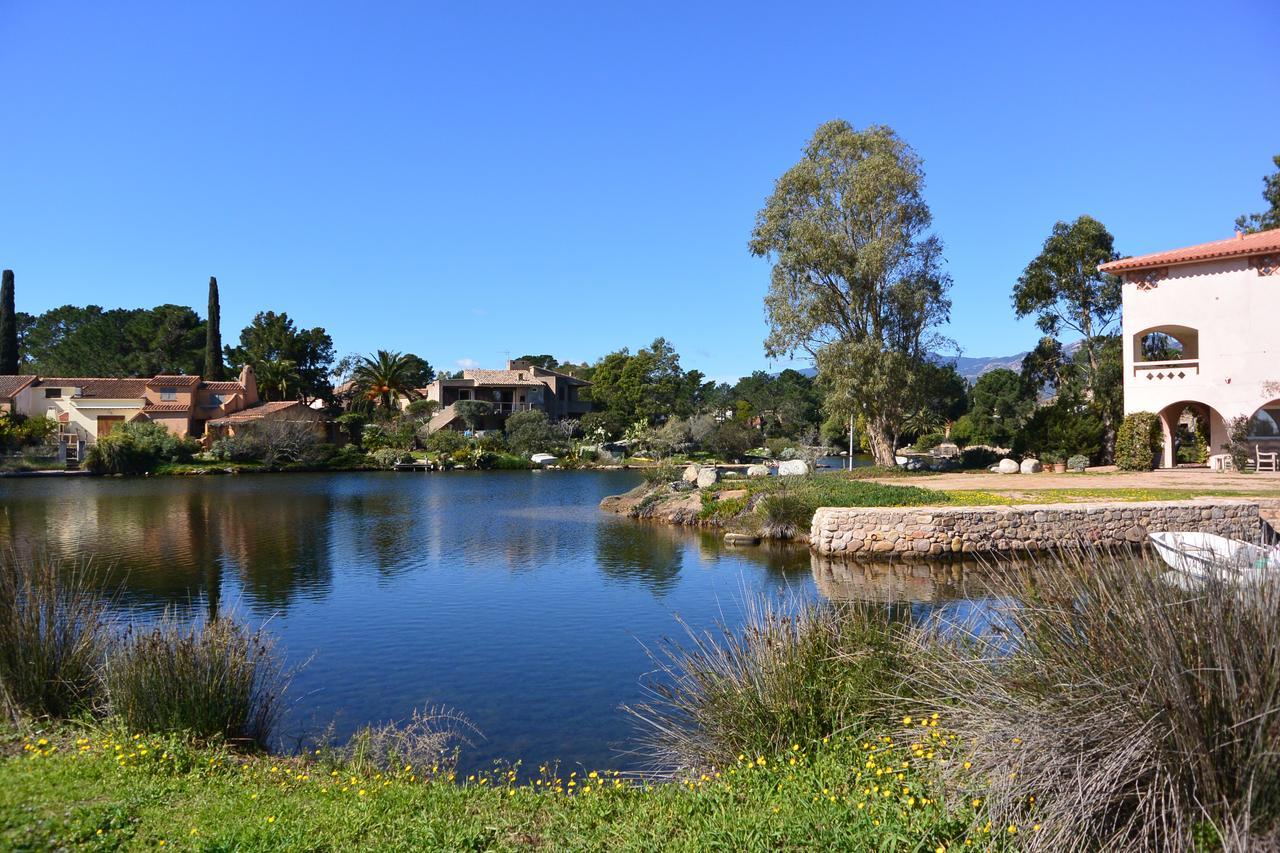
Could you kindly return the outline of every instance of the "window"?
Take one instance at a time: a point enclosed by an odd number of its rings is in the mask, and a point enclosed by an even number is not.
[[[1257,412],[1251,419],[1249,423],[1249,437],[1255,439],[1261,439],[1280,438],[1280,403],[1271,404]]]
[[[47,399],[54,399],[63,397],[61,388],[46,388],[44,391],[44,397]]]
[[[160,392],[160,397],[161,401],[170,402],[175,402],[177,399],[177,388],[162,388]]]

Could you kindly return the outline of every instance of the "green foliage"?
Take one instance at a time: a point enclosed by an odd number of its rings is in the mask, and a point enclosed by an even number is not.
[[[332,392],[328,371],[334,360],[333,340],[323,328],[298,329],[286,313],[267,311],[257,313],[250,325],[241,330],[238,346],[225,348],[226,361],[232,365],[251,364],[257,375],[261,391],[267,399],[276,400],[296,397],[305,401],[317,398],[327,398]]]
[[[363,430],[369,419],[367,415],[361,412],[351,411],[337,416],[334,420],[335,424],[341,429],[351,443],[361,446]]]
[[[406,415],[416,418],[430,418],[438,410],[439,406],[438,401],[423,399],[415,399],[408,403],[404,411]]]
[[[1079,473],[1084,473],[1089,464],[1089,457],[1081,454],[1077,454],[1067,458],[1067,465],[1068,471]]]
[[[0,276],[0,375],[13,375],[18,373],[20,361],[15,296],[14,272],[6,269]]]
[[[1231,456],[1235,470],[1242,472],[1249,470],[1247,466],[1253,460],[1254,446],[1249,437],[1250,433],[1250,418],[1245,416],[1236,416],[1227,425],[1227,439],[1220,449]]]
[[[1061,456],[1073,453],[1080,453],[1091,457],[1100,455],[1103,446],[1104,426],[1092,409],[1061,396],[1054,404],[1039,408],[1027,421],[1012,443],[1016,455],[1052,453]]]
[[[717,457],[729,461],[738,461],[750,450],[758,445],[760,436],[758,431],[737,419],[729,419],[719,424],[703,441],[703,448]]]
[[[366,404],[377,406],[385,412],[399,411],[399,398],[415,401],[420,397],[418,389],[433,380],[434,372],[426,362],[417,355],[379,350],[374,355],[360,357],[353,370],[352,380],[360,390]]]
[[[771,283],[765,302],[771,331],[765,346],[771,357],[803,351],[814,354],[821,382],[826,387],[828,412],[840,415],[861,414],[877,463],[891,465],[896,439],[908,417],[926,408],[930,389],[928,351],[942,343],[932,331],[949,317],[949,278],[942,270],[941,241],[927,233],[932,219],[922,194],[924,176],[919,156],[888,127],[873,126],[861,131],[838,119],[819,126],[799,162],[781,177],[757,218],[749,246],[753,254],[773,260]]]
[[[6,412],[0,414],[0,451],[15,451],[22,448],[45,445],[57,430],[57,422],[51,418],[43,417],[30,418]]]
[[[442,429],[428,435],[422,442],[423,448],[431,453],[450,455],[468,446],[468,441],[460,432],[448,429]]]
[[[247,434],[240,433],[235,435],[222,437],[214,440],[210,448],[210,454],[215,460],[240,463],[261,461],[262,448],[260,444]]]
[[[217,279],[211,276],[209,281],[208,310],[206,325],[205,357],[202,378],[207,381],[218,381],[223,379],[225,374],[220,327],[220,305]]]
[[[603,426],[609,436],[617,436],[630,425],[641,420],[648,424],[655,424],[669,417],[687,417],[692,414],[697,404],[703,378],[699,371],[684,371],[680,365],[679,356],[669,342],[659,336],[649,346],[632,354],[626,348],[607,355],[594,365],[591,374],[592,385],[589,390],[591,400],[608,413],[592,419],[583,418],[583,429]]]
[[[776,539],[793,539],[799,533],[808,531],[812,521],[814,510],[805,500],[783,489],[774,493],[766,495],[758,502],[757,510],[761,518],[761,535]]]
[[[368,455],[379,468],[390,469],[402,462],[413,459],[404,449],[385,447],[373,451]]]
[[[29,558],[8,550],[0,553],[0,712],[16,712],[32,717],[66,717],[90,710],[99,691],[98,672],[111,639],[105,601],[96,575],[87,564],[66,566],[44,556]]]
[[[89,447],[86,457],[86,466],[95,473],[136,475],[150,472],[163,463],[188,462],[200,446],[192,439],[175,435],[159,423],[148,421],[133,421],[121,425]]]
[[[65,305],[37,316],[19,315],[22,372],[56,376],[151,376],[159,374],[199,374],[204,367],[205,325],[190,307],[164,304],[152,309],[104,309],[99,306],[80,307]]]
[[[746,404],[746,413],[760,418],[764,435],[793,438],[817,427],[821,422],[821,409],[822,399],[816,382],[795,370],[788,369],[774,375],[759,370],[741,379],[727,394],[719,408],[726,408],[730,404]]]
[[[1268,204],[1268,209],[1259,213],[1239,216],[1236,221],[1235,227],[1246,233],[1254,233],[1265,230],[1280,228],[1280,155],[1276,155],[1271,159],[1276,168],[1275,172],[1263,177],[1263,199]]]
[[[184,732],[203,738],[217,737],[266,746],[272,734],[286,680],[275,653],[273,640],[263,631],[252,632],[237,622],[223,618],[192,627],[167,614],[154,628],[131,631],[111,657],[105,672],[106,693],[111,712],[132,732]]]
[[[1162,430],[1158,416],[1150,412],[1133,412],[1125,417],[1118,430],[1115,452],[1115,463],[1120,470],[1133,471],[1151,471],[1161,450],[1162,438]]]
[[[997,463],[1000,458],[996,452],[988,447],[980,445],[963,449],[960,456],[960,466],[966,470],[985,469]]]
[[[945,435],[941,432],[928,432],[919,436],[913,445],[915,450],[922,452],[926,452],[935,448],[947,440]]]
[[[555,430],[549,421],[545,412],[538,410],[529,410],[512,413],[507,419],[505,427],[507,445],[513,453],[527,456],[535,453],[544,452],[556,454],[562,452],[565,446],[563,435]]]
[[[1028,387],[1019,374],[1009,369],[999,368],[983,373],[975,383],[971,393],[972,408],[968,415],[970,433],[966,437],[968,443],[986,444],[1008,447],[1019,429],[1035,407],[1034,390]]]
[[[468,429],[472,431],[479,430],[483,425],[485,418],[492,414],[493,410],[492,404],[486,401],[470,400],[463,400],[453,404],[455,410]]]

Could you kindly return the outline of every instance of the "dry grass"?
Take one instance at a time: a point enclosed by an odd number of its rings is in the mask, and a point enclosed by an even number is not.
[[[68,564],[43,556],[24,558],[11,551],[0,554],[0,705],[15,721],[21,717],[67,717],[90,709],[99,692],[98,672],[111,641],[111,628],[106,617],[106,605],[97,574],[88,563]]]
[[[1029,849],[1276,849],[1280,832],[1280,582],[1243,586],[1214,580],[1189,593],[1160,580],[1166,567],[1152,556],[1083,550],[1056,558],[1009,583],[1009,592],[1023,603],[1007,612],[1007,631],[986,641],[958,642],[926,637],[919,645],[918,688],[947,718],[970,749],[975,772],[990,779],[986,808],[996,823],[1038,821],[1045,831],[1022,840]]]
[[[481,735],[479,731],[461,712],[442,707],[432,707],[424,710],[415,709],[409,719],[365,726],[358,730],[342,745],[335,745],[332,725],[320,739],[323,745],[319,752],[325,764],[342,767],[363,774],[396,772],[407,766],[420,768],[420,772],[447,773],[455,766],[459,749],[472,744],[471,738]]]

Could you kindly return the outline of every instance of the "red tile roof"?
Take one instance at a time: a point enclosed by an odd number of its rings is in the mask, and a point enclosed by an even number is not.
[[[165,402],[161,403],[149,403],[144,406],[142,410],[146,414],[159,413],[186,413],[191,410],[191,406],[184,403]]]
[[[532,378],[532,370],[493,370],[469,369],[463,371],[463,378],[474,381],[477,386],[518,386],[523,387],[543,386],[547,384]]]
[[[298,407],[307,411],[312,412],[299,401],[293,401],[280,401],[268,402],[219,418],[208,421],[208,425],[217,426],[246,422],[260,419],[268,415]]]
[[[14,396],[30,384],[37,378],[33,375],[0,375],[0,398],[10,398]]]
[[[1234,257],[1280,252],[1280,228],[1244,235],[1182,248],[1128,258],[1101,265],[1099,269],[1105,272],[1119,272]]]
[[[237,381],[210,381],[202,384],[202,388],[215,392],[242,392],[246,389]]]
[[[96,378],[74,377],[46,377],[40,376],[36,385],[49,387],[82,388],[81,396],[112,399],[135,399],[144,397],[148,379],[142,378]]]
[[[201,381],[199,375],[156,375],[147,381],[148,385],[185,386],[198,384]]]

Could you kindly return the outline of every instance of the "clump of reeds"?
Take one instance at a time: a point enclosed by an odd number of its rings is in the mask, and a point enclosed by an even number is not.
[[[695,631],[687,625],[684,642],[666,641],[651,656],[657,668],[646,681],[647,701],[626,708],[640,726],[638,751],[656,768],[676,772],[731,764],[739,754],[771,754],[789,749],[796,742],[808,743],[863,723],[882,708],[883,700],[899,690],[906,663],[898,633],[884,609],[861,605],[808,602],[790,596],[782,600],[758,598],[746,602],[745,627],[736,631],[723,624],[713,631]]]
[[[220,737],[265,747],[281,710],[281,701],[288,679],[274,651],[274,640],[261,629],[254,631],[226,617],[192,626],[167,612],[153,628],[130,629],[105,667],[104,679],[109,708],[131,731],[186,731],[198,737]]]
[[[99,692],[99,670],[112,637],[98,574],[89,563],[66,563],[41,555],[27,557],[8,551],[0,554],[0,703],[11,717],[67,717],[90,709]]]
[[[431,773],[447,773],[455,767],[460,747],[472,744],[471,737],[480,735],[478,729],[460,712],[442,707],[431,707],[424,710],[416,708],[408,720],[362,726],[341,745],[335,745],[332,724],[319,740],[323,745],[319,751],[323,762],[364,773],[399,771],[406,767],[414,768],[424,775]]]
[[[1224,574],[1185,592],[1161,578],[1167,568],[1152,556],[1085,549],[1052,558],[1010,582],[1008,591],[1021,603],[1007,612],[1008,633],[985,641],[957,642],[928,638],[917,650],[929,660],[917,674],[920,695],[929,696],[971,752],[972,774],[985,781],[985,806],[996,824],[1036,822],[1042,831],[1019,838],[1028,849],[1194,849],[1207,843],[1227,849],[1273,849],[1280,840],[1280,581],[1236,584]]]
[[[814,507],[800,497],[783,489],[773,493],[767,494],[758,501],[757,509],[761,517],[760,535],[770,538],[787,540],[795,538],[797,534],[809,531],[814,513]]]

